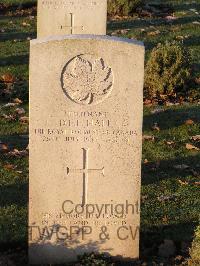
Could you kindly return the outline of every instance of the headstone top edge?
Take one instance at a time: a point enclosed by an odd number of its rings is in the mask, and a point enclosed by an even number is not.
[[[139,46],[144,47],[144,43],[140,41],[133,39],[124,38],[112,36],[102,35],[64,35],[58,36],[58,35],[56,36],[49,36],[44,38],[40,38],[34,39],[30,41],[31,45],[39,44],[43,43],[47,43],[53,41],[72,40],[96,40],[109,41],[120,42],[130,44],[134,44]]]

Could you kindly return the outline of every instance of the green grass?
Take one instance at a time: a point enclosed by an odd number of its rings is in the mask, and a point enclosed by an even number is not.
[[[194,104],[178,106],[163,107],[164,111],[156,114],[150,112],[158,107],[144,108],[144,135],[155,135],[155,141],[144,141],[143,146],[142,189],[143,201],[142,205],[141,236],[141,255],[146,248],[151,248],[158,245],[164,238],[173,239],[180,246],[183,241],[192,240],[194,228],[198,221],[200,210],[199,186],[194,184],[199,181],[199,175],[194,173],[200,173],[200,156],[198,151],[186,149],[186,142],[198,146],[199,144],[190,140],[191,136],[199,134],[200,130],[200,117],[199,106]],[[24,101],[20,106],[24,108],[28,117],[28,72],[29,42],[28,38],[34,38],[36,34],[36,22],[35,9],[29,10],[33,1],[5,0],[5,4],[10,5],[4,13],[0,13],[0,70],[0,77],[9,73],[15,77],[15,82],[10,95],[1,94],[0,107],[0,141],[7,144],[12,151],[13,148],[24,149],[27,145],[28,140],[23,136],[28,134],[28,125],[20,122],[18,118],[13,121],[9,121],[2,117],[3,114],[14,115],[16,107],[4,107],[5,103],[10,102],[17,97]],[[148,57],[150,51],[157,43],[175,39],[179,36],[185,36],[183,42],[192,52],[193,73],[196,77],[200,76],[199,54],[200,43],[199,45],[200,26],[192,23],[199,20],[199,16],[189,9],[195,9],[199,12],[200,1],[188,1],[188,5],[183,1],[165,1],[172,4],[174,9],[174,14],[178,19],[169,24],[164,18],[156,17],[139,19],[137,14],[125,21],[109,21],[108,26],[108,34],[114,33],[117,35],[144,41]],[[0,157],[0,247],[5,247],[13,245],[24,245],[27,240],[27,213],[28,191],[28,158],[21,158],[9,157],[1,152]],[[26,3],[24,12],[20,15],[16,11],[16,5]],[[174,166],[186,164],[188,168],[184,170],[175,169]],[[152,131],[153,123],[158,123],[160,131]],[[186,119],[193,119],[195,125],[185,125]],[[160,196],[171,196],[169,200],[158,201]],[[148,33],[159,30],[160,34],[153,36]],[[15,165],[14,169],[5,169],[8,164]],[[0,92],[6,88],[5,84],[0,84]],[[173,146],[165,143],[169,141],[174,141]],[[127,33],[123,34],[123,29],[129,29]],[[144,163],[146,158],[149,163]],[[154,256],[157,251],[153,251]]]

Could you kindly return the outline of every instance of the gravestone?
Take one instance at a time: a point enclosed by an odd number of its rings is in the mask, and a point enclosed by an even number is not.
[[[104,36],[70,35],[35,40],[31,41],[30,60],[30,190],[29,213],[29,257],[31,263],[59,263],[76,261],[77,256],[85,253],[96,252],[104,253],[122,260],[131,260],[139,257],[140,194],[142,133],[143,99],[144,49],[142,43],[132,40]]]
[[[38,38],[43,37],[58,35],[77,34],[87,34],[106,35],[107,9],[107,0],[38,0],[37,36]]]

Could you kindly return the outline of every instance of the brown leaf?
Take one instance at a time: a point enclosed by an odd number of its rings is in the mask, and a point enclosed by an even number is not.
[[[194,141],[200,141],[200,135],[194,135],[196,136],[192,136],[190,139]]]
[[[24,117],[20,117],[19,120],[20,122],[24,123],[28,123],[29,121],[29,117],[23,116]]]
[[[192,120],[190,119],[189,119],[185,121],[186,126],[187,125],[192,125],[196,123]]]
[[[147,106],[152,106],[152,101],[148,99],[145,99],[144,101],[144,105]]]
[[[8,150],[9,150],[7,145],[6,144],[0,143],[0,152],[8,152]]]
[[[187,143],[186,145],[186,149],[191,150],[195,150],[199,151],[199,148],[191,144]]]
[[[23,103],[22,100],[18,99],[20,98],[16,98],[12,101],[15,103],[19,104]]]
[[[15,77],[12,75],[8,73],[9,74],[6,74],[2,75],[1,80],[6,83],[13,83],[15,81]]]
[[[162,220],[164,223],[168,222],[168,217],[166,216],[165,215],[162,219]]]
[[[22,108],[18,108],[14,111],[19,115],[25,114],[25,110]]]
[[[157,31],[148,32],[147,35],[150,36],[156,36],[160,34],[161,32],[159,30],[155,30]]]
[[[166,141],[166,144],[170,146],[176,143],[173,141]]]
[[[143,140],[146,141],[144,140],[150,141],[154,141],[155,139],[156,138],[152,135],[143,135]]]
[[[11,164],[6,164],[5,166],[4,164],[4,169],[11,170],[15,169],[15,166]]]
[[[188,185],[189,183],[190,182],[179,180],[177,181],[182,185]]]
[[[11,151],[7,154],[11,156],[20,157],[27,156],[28,155],[28,151],[27,150],[23,150],[19,151],[18,149],[13,149],[13,151]]]

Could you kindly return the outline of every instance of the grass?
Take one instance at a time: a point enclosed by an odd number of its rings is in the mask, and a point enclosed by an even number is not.
[[[199,106],[194,104],[167,107],[162,107],[163,112],[152,113],[158,107],[144,107],[144,135],[155,135],[155,141],[144,141],[143,146],[142,189],[141,254],[145,254],[151,259],[156,254],[158,245],[166,238],[174,240],[177,246],[178,252],[181,252],[181,246],[183,242],[191,241],[199,217],[200,209],[199,186],[194,183],[199,182],[200,164],[200,156],[198,150],[188,150],[186,146],[187,142],[198,147],[198,143],[191,140],[191,136],[199,134],[200,124],[200,117]],[[28,125],[20,122],[19,116],[10,121],[1,115],[14,115],[17,107],[5,107],[5,104],[17,97],[24,101],[19,107],[25,108],[25,115],[28,116],[28,74],[29,38],[36,37],[36,22],[35,7],[31,8],[34,1],[5,0],[6,10],[0,11],[0,77],[9,73],[16,79],[8,94],[1,94],[0,107],[0,141],[8,145],[10,150],[16,148],[20,150],[25,149],[27,145]],[[198,41],[200,33],[200,26],[192,22],[199,21],[199,16],[193,9],[199,11],[200,1],[169,1],[165,4],[172,4],[175,14],[178,18],[169,24],[163,17],[140,18],[136,15],[125,20],[117,20],[108,22],[108,34],[112,34],[145,41],[147,59],[152,48],[158,43],[167,40],[182,39],[183,43],[191,50],[195,77],[200,77],[199,52],[200,45]],[[27,213],[28,191],[28,157],[10,157],[5,153],[0,153],[0,247],[5,250],[13,246],[25,246],[27,242]],[[9,90],[9,84],[0,83],[0,91]],[[22,11],[17,10],[16,6],[21,3],[26,5]],[[152,127],[156,122],[161,131],[153,131]],[[188,125],[184,123],[188,119],[193,119],[194,125]],[[187,169],[177,169],[177,165],[188,165]],[[164,195],[167,199],[160,200]],[[11,170],[7,165],[12,165]],[[174,142],[171,146],[168,142]],[[147,249],[151,251],[146,254]]]

